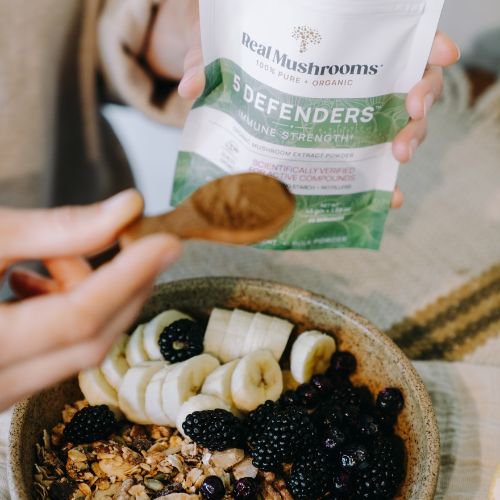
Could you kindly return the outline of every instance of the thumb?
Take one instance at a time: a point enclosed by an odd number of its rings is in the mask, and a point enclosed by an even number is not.
[[[197,45],[190,49],[186,56],[184,64],[184,75],[179,85],[178,91],[180,96],[189,100],[195,99],[200,96],[204,89],[205,85],[205,72],[203,62],[203,58],[201,46]]]
[[[121,230],[141,215],[143,208],[143,199],[136,190],[127,190],[104,202],[84,207],[66,207],[47,210],[26,210],[0,209],[0,259],[9,260],[42,259],[57,257],[78,256],[96,252],[105,248],[115,242]]]

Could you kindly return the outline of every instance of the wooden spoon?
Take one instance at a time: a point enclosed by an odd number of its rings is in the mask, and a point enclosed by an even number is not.
[[[282,183],[271,177],[255,173],[246,173],[226,176],[213,181],[201,187],[175,209],[168,213],[153,217],[143,217],[128,227],[120,237],[120,242],[122,246],[149,234],[163,232],[174,234],[183,239],[198,239],[237,244],[251,244],[261,242],[274,236],[287,224],[293,215],[295,207],[295,198]]]

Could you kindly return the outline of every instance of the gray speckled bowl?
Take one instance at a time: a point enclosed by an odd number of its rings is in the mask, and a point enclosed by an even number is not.
[[[416,500],[431,500],[434,496],[439,470],[439,437],[435,417],[429,396],[420,378],[405,355],[384,335],[363,318],[335,302],[303,290],[268,282],[247,279],[221,278],[206,279],[202,278],[164,284],[157,287],[154,294],[145,307],[140,321],[146,321],[166,308],[177,308],[198,315],[207,314],[214,307],[239,308],[273,314],[288,319],[297,325],[297,334],[307,329],[318,329],[334,335],[342,350],[352,350],[358,360],[357,382],[362,381],[375,391],[388,386],[401,387],[405,397],[405,408],[399,419],[398,431],[405,440],[408,452],[407,476],[400,498]],[[40,438],[43,429],[55,425],[60,418],[60,411],[65,403],[71,402],[81,396],[74,381],[69,381],[17,405],[10,432],[10,490],[13,499],[32,499],[32,477],[34,461],[35,444]]]

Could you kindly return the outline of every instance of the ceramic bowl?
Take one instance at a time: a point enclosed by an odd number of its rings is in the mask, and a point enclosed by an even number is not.
[[[434,496],[439,470],[439,437],[435,417],[430,398],[419,376],[408,359],[391,340],[363,318],[336,302],[303,290],[265,281],[231,278],[202,278],[175,282],[159,285],[144,308],[139,321],[144,322],[165,309],[174,308],[186,311],[198,316],[208,314],[213,307],[238,308],[276,315],[289,320],[297,325],[296,334],[313,328],[334,335],[341,349],[351,351],[357,356],[358,368],[354,380],[368,385],[373,392],[388,386],[400,387],[405,397],[405,407],[398,421],[398,432],[405,441],[408,455],[407,474],[400,498],[407,500],[431,500]],[[74,380],[41,393],[16,406],[10,431],[10,486],[13,499],[32,499],[33,489],[32,477],[35,455],[35,443],[39,442],[43,429],[49,429],[60,420],[60,412],[64,405],[82,397]]]

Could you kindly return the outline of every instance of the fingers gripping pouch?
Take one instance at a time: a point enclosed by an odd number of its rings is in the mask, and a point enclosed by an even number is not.
[[[280,250],[352,247],[379,249],[399,166],[392,154],[392,140],[409,121],[405,108],[406,95],[424,74],[444,0],[200,0],[200,10],[203,47],[207,81],[203,95],[196,101],[186,123],[175,173],[172,205],[177,205],[201,185],[219,176],[249,171],[259,172],[279,178],[296,195],[297,209],[293,220],[275,239],[263,243],[260,247]]]

